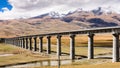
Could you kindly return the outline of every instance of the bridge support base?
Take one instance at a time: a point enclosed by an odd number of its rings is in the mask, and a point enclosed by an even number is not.
[[[71,34],[73,35],[70,35],[70,59],[73,59],[71,60],[75,59],[75,35]]]
[[[39,48],[39,52],[43,52],[43,37],[39,37],[40,41]]]
[[[119,60],[119,34],[115,34],[117,33],[113,34],[113,57],[112,62],[118,62]]]
[[[47,36],[47,54],[50,54],[51,52],[51,36]]]
[[[37,51],[37,37],[34,37],[34,51]]]
[[[26,44],[25,48],[28,49],[28,38],[26,38]]]
[[[93,59],[94,57],[94,45],[93,47],[94,41],[93,43],[94,39],[94,34],[89,34],[88,37],[88,59]]]
[[[29,50],[32,50],[32,37],[30,37],[29,40]]]
[[[60,56],[61,54],[61,36],[59,34],[57,37],[57,56]]]

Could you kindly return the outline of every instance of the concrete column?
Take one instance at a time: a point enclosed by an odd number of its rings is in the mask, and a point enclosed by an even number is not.
[[[15,39],[13,39],[13,45],[15,45]]]
[[[39,48],[39,52],[43,52],[43,37],[39,37],[40,41]]]
[[[88,37],[88,59],[93,59],[94,57],[94,45],[93,47],[94,43],[94,34],[89,34]]]
[[[119,60],[119,34],[115,33],[113,35],[113,57],[112,62],[118,62]]]
[[[51,52],[51,36],[47,36],[47,54],[50,54]]]
[[[14,45],[16,46],[17,45],[16,42],[16,37],[14,40]]]
[[[61,54],[61,37],[63,36],[59,35],[57,37],[57,56],[60,56]]]
[[[25,48],[25,38],[23,38],[23,48]]]
[[[29,40],[29,50],[32,50],[32,37],[30,37]]]
[[[34,37],[34,51],[37,51],[37,37]]]
[[[19,46],[19,38],[17,38],[17,46]]]
[[[19,39],[19,48],[21,45],[20,46],[21,41],[19,37]]]
[[[18,46],[18,38],[16,38],[16,46]]]
[[[20,47],[20,39],[18,37],[18,47]]]
[[[23,48],[23,39],[21,37],[21,48]]]
[[[18,38],[18,45],[20,48],[20,38]]]
[[[26,44],[25,48],[28,49],[28,38],[26,38]]]
[[[75,59],[75,35],[73,34],[71,35],[70,36],[70,59]]]
[[[22,49],[22,38],[20,38],[20,46]]]
[[[20,46],[22,49],[22,38],[20,38]]]
[[[23,38],[21,38],[21,48],[23,48]]]

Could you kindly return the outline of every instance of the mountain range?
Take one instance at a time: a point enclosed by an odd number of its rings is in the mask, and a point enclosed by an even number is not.
[[[89,11],[85,11],[80,8],[72,12],[70,12],[66,14],[60,14],[57,12],[53,12],[47,13],[33,17],[26,19],[24,19],[20,18],[22,19],[6,20],[0,20],[0,36],[1,38],[12,37],[28,35],[42,34],[49,33],[59,32],[68,31],[84,29],[89,28],[103,27],[118,26],[120,25],[120,14],[118,14],[114,12],[106,10],[101,7],[97,7],[99,8]]]

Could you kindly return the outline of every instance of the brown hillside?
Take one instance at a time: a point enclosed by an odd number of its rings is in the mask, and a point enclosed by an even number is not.
[[[81,28],[85,28],[102,27],[119,26],[120,24],[120,18],[119,14],[112,13],[110,14],[106,14],[104,13],[100,15],[96,15],[92,12],[80,11],[76,11],[74,12],[66,15],[66,16],[58,18],[53,18],[47,15],[42,17],[39,16],[37,17],[27,19],[7,20],[0,20],[0,27],[1,25],[0,32],[0,37],[12,37],[19,36],[30,35],[41,34],[48,33],[61,32],[65,31],[80,30]]]

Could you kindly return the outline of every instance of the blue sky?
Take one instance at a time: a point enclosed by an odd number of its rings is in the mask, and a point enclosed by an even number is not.
[[[12,5],[9,4],[8,0],[0,0],[0,12],[4,12],[3,8],[8,8],[10,11],[12,9]]]

